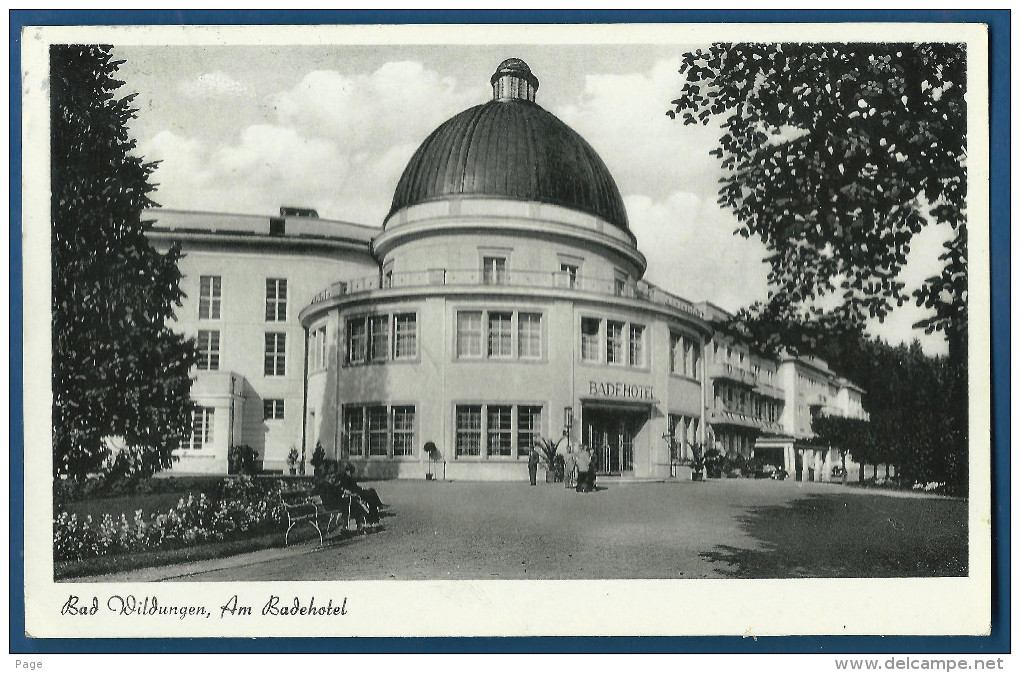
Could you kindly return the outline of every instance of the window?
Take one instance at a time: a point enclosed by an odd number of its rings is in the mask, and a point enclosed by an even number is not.
[[[560,271],[566,275],[567,285],[570,289],[576,287],[578,271],[578,267],[577,265],[562,263],[560,266]]]
[[[481,357],[482,332],[482,313],[478,311],[460,311],[457,315],[457,357]]]
[[[286,333],[269,332],[265,334],[265,345],[264,374],[267,376],[284,376],[286,373]]]
[[[613,321],[607,321],[607,361],[611,364],[625,364],[624,355],[624,323]]]
[[[407,359],[417,357],[417,343],[416,314],[410,313],[408,314],[398,314],[394,316],[395,328],[395,336],[394,355],[395,359]]]
[[[369,456],[384,456],[388,455],[388,435],[389,431],[388,422],[388,409],[384,406],[367,407],[368,442],[369,452]]]
[[[488,316],[488,357],[512,357],[512,313],[490,312]]]
[[[394,406],[392,410],[392,438],[393,456],[412,456],[414,452],[414,424],[415,408],[411,406]]]
[[[389,345],[389,315],[375,315],[369,317],[368,321],[369,329],[369,346],[368,350],[370,359],[374,361],[383,361],[388,359]]]
[[[270,231],[270,235],[285,235],[285,225],[286,223],[285,218],[279,217],[271,217],[269,229]]]
[[[671,333],[671,351],[670,355],[671,363],[671,372],[680,375],[698,379],[701,354],[699,342],[691,337],[677,333]]]
[[[264,411],[264,420],[284,420],[284,399],[266,399],[263,401]]]
[[[344,418],[345,440],[349,456],[364,456],[365,431],[364,418],[364,407],[353,406],[344,408]]]
[[[359,316],[348,318],[346,338],[347,346],[347,364],[355,364],[369,362],[385,362],[391,358],[402,359],[415,358],[417,354],[416,313]],[[390,339],[391,330],[395,332]]]
[[[459,405],[455,407],[456,421],[456,453],[457,457],[506,458],[526,458],[542,433],[542,406],[521,405],[516,407],[507,404],[491,404],[487,405]],[[482,437],[485,438],[483,454]]]
[[[457,456],[479,456],[481,445],[481,406],[460,406],[456,406],[456,444],[455,448]]]
[[[198,330],[197,346],[199,352],[196,366],[198,370],[211,371],[215,371],[219,369],[220,348],[220,332],[217,330]]]
[[[518,353],[521,358],[540,358],[542,354],[541,323],[542,314],[532,313],[519,313],[518,318]]]
[[[221,276],[200,276],[199,311],[199,319],[204,319],[219,320],[221,315]]]
[[[326,326],[324,325],[311,330],[309,336],[309,366],[311,370],[318,370],[326,367],[328,362],[327,357],[327,337]]]
[[[512,406],[499,406],[489,405],[487,409],[487,440],[488,456],[510,457],[512,453]]]
[[[181,449],[199,450],[205,448],[211,444],[213,440],[213,428],[215,412],[214,408],[210,407],[199,407],[192,410],[192,420],[190,433],[183,441],[181,445]]]
[[[687,440],[686,425],[685,417],[670,413],[668,420],[670,431],[672,435],[672,443],[670,447],[670,460],[679,460],[683,458],[685,454],[684,449]]]
[[[501,285],[506,283],[506,257],[485,256],[483,259],[483,284],[490,285]]]
[[[639,325],[630,325],[629,353],[629,362],[631,366],[644,366],[644,351],[643,347],[644,335],[644,327]]]
[[[618,296],[622,296],[626,293],[626,289],[628,278],[627,274],[617,271],[614,280],[614,294]]]
[[[542,313],[517,313],[506,311],[458,311],[457,316],[457,331],[456,354],[457,358],[470,358],[485,357],[503,359],[518,357],[525,359],[538,359],[542,357],[543,347]],[[516,352],[514,351],[515,337],[516,328]]]
[[[527,456],[541,434],[541,422],[542,406],[519,406],[518,411],[517,436],[517,456]]]
[[[582,359],[590,361],[599,361],[599,344],[600,320],[592,318],[582,318],[581,325],[581,351]]]
[[[683,338],[679,333],[671,332],[670,337],[670,365],[672,373],[683,374],[684,369],[683,354]]]
[[[358,363],[366,361],[367,335],[367,327],[365,319],[360,317],[349,319],[347,323],[347,357],[348,363]]]
[[[266,279],[266,304],[265,319],[269,322],[279,322],[286,321],[287,317],[287,279]]]

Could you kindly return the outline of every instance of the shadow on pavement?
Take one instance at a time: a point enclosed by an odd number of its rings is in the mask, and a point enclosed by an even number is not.
[[[724,576],[744,578],[835,577],[934,577],[967,575],[967,502],[921,498],[900,498],[839,493],[809,496],[784,505],[751,507],[737,517],[741,529],[757,542],[753,549],[722,545],[698,554],[712,562],[729,567],[716,569]]]

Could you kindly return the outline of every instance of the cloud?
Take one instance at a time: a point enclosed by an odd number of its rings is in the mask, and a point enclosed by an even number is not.
[[[321,134],[336,140],[349,154],[368,150],[377,153],[388,146],[413,142],[416,146],[438,125],[463,109],[485,101],[485,90],[478,87],[459,89],[455,79],[441,77],[438,73],[425,69],[419,62],[388,62],[370,74],[346,75],[336,71],[315,71],[308,74],[293,88],[274,97],[274,102],[280,122],[308,134]]]
[[[690,192],[676,191],[659,201],[645,195],[632,195],[625,197],[631,227],[648,261],[646,280],[693,301],[709,300],[729,310],[735,310],[765,297],[767,269],[763,262],[764,246],[755,239],[747,239],[734,235],[735,222],[712,202]]]
[[[719,171],[717,160],[707,154],[715,145],[719,135],[717,126],[688,126],[668,118],[665,113],[680,89],[682,81],[678,71],[679,57],[657,61],[647,72],[624,74],[593,74],[586,76],[583,94],[577,102],[556,109],[555,113],[591,143],[613,173],[622,192],[646,194],[663,200],[678,189],[708,198],[717,192]]]
[[[215,71],[198,75],[195,79],[188,81],[183,81],[178,84],[178,89],[186,96],[193,98],[221,97],[238,96],[247,93],[247,87],[223,71]]]
[[[459,88],[457,82],[412,62],[390,62],[369,74],[344,74],[337,71],[312,71],[291,88],[269,97],[276,115],[273,123],[248,126],[236,139],[212,146],[163,130],[140,147],[148,158],[163,160],[154,177],[160,186],[155,199],[167,207],[258,213],[275,211],[281,204],[314,207],[323,216],[380,226],[388,211],[397,179],[419,143],[439,124],[470,105],[485,102],[485,88]]]

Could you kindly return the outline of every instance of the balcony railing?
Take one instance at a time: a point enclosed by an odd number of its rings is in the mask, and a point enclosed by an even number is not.
[[[749,427],[754,427],[763,430],[777,432],[783,430],[779,421],[770,421],[766,418],[723,406],[711,409],[709,415],[711,421],[717,423],[725,423]]]
[[[569,289],[591,294],[637,299],[672,308],[699,318],[703,318],[703,312],[691,302],[671,294],[645,281],[622,281],[571,275],[567,272],[469,270],[437,268],[419,271],[375,275],[333,283],[313,298],[312,305],[334,299],[382,289],[440,286],[453,287],[503,286],[509,287]]]
[[[729,363],[712,362],[710,366],[709,373],[712,378],[723,378],[727,379],[750,386],[756,386],[758,379],[756,374],[749,370],[743,369]]]

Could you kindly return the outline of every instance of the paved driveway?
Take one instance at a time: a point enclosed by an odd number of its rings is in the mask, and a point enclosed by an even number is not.
[[[827,484],[745,480],[723,480],[704,483],[609,483],[596,493],[579,494],[554,484],[401,481],[375,483],[383,500],[389,504],[382,531],[366,536],[295,545],[288,549],[257,552],[233,558],[98,578],[105,581],[162,579],[212,581],[387,579],[554,579],[949,575],[966,574],[966,502],[943,499],[896,497]]]

